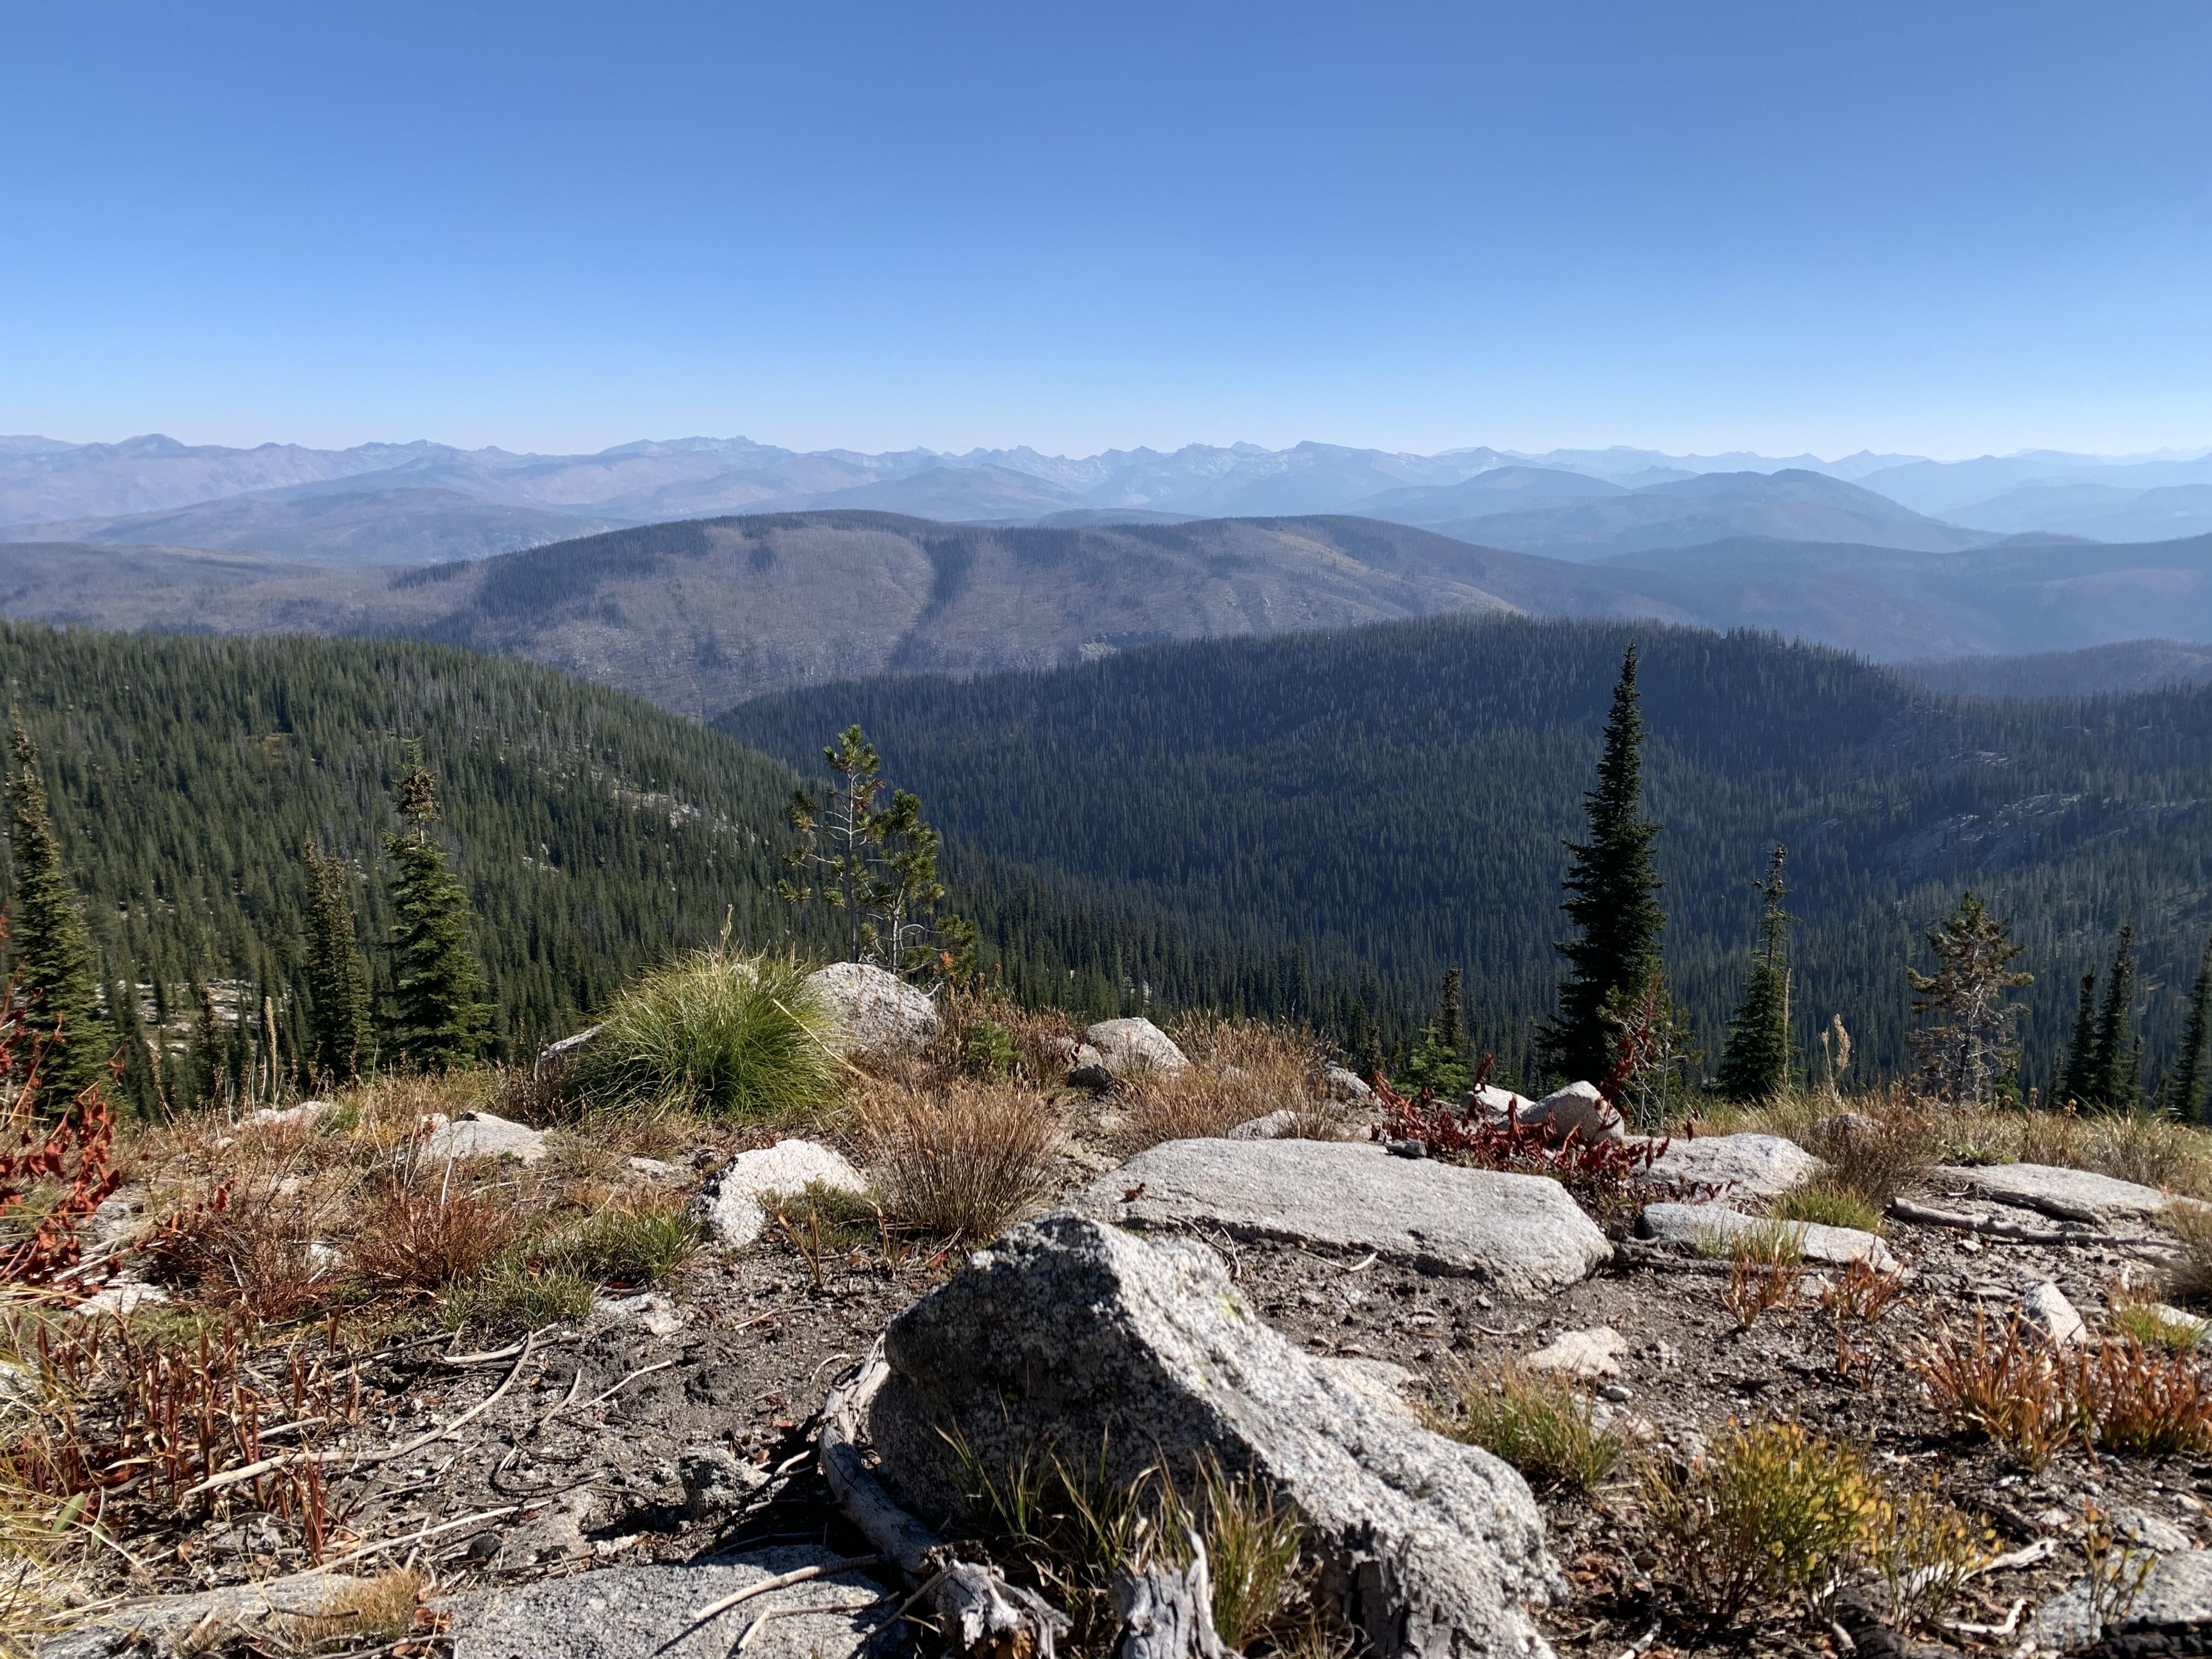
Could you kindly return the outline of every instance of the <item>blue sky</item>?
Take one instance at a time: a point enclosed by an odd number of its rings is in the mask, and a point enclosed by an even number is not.
[[[1031,443],[1050,451],[1305,438],[1425,451],[1474,443],[1974,453],[2041,446],[2115,452],[2212,443],[2212,8],[2200,4],[1245,5],[233,4],[19,4],[0,27],[0,137],[12,162],[0,217],[0,429],[86,441],[158,429],[192,441],[437,440],[560,451],[698,432],[862,449]]]

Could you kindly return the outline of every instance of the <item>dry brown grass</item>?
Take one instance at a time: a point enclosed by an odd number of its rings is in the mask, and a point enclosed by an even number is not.
[[[402,1171],[377,1184],[365,1205],[355,1253],[356,1266],[363,1280],[380,1289],[405,1291],[436,1291],[482,1273],[517,1234],[518,1212],[510,1199],[475,1187],[454,1168],[441,1172]]]
[[[199,1199],[170,1214],[147,1249],[152,1276],[215,1307],[237,1310],[262,1322],[289,1321],[343,1297],[347,1281],[330,1241],[353,1230],[349,1211],[355,1182],[344,1170],[315,1174],[297,1151],[263,1154],[245,1146],[231,1170]]]
[[[1060,1116],[1048,1097],[1024,1085],[986,1085],[961,1080],[928,1090],[885,1084],[869,1090],[855,1105],[855,1135],[888,1224],[930,1237],[980,1243],[994,1236],[1048,1195],[1054,1186],[1062,1135]]]
[[[2080,1437],[2083,1429],[2066,1367],[2039,1334],[2016,1315],[1997,1333],[1978,1309],[1972,1334],[1960,1334],[1939,1325],[1911,1362],[1935,1411],[1960,1427],[1974,1430],[2007,1446],[2027,1468],[2039,1469],[2059,1448]]]
[[[1194,1015],[1170,1033],[1193,1064],[1187,1071],[1170,1076],[1152,1074],[1137,1082],[1122,1110],[1117,1139],[1126,1151],[1135,1152],[1169,1140],[1221,1136],[1238,1124],[1287,1108],[1297,1115],[1292,1132],[1326,1139],[1338,1115],[1319,1095],[1319,1084],[1328,1052],[1317,1039],[1300,1030],[1247,1020]]]

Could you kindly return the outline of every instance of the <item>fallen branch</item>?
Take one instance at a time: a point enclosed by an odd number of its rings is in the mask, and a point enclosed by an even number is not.
[[[901,1615],[919,1603],[928,1603],[951,1650],[969,1658],[1019,1653],[1030,1659],[1054,1659],[1057,1640],[1072,1628],[1071,1620],[1032,1590],[1010,1583],[993,1566],[960,1560],[934,1534],[896,1502],[872,1470],[859,1443],[866,1408],[890,1375],[880,1337],[856,1369],[830,1389],[822,1408],[817,1453],[824,1480],[845,1516],[878,1552],[917,1588]]]
[[[678,1635],[678,1640],[718,1616],[754,1597],[825,1576],[884,1564],[881,1555],[869,1555],[799,1568],[748,1585],[695,1611],[690,1624]]]
[[[2017,1243],[2048,1245],[2075,1245],[2111,1243],[2107,1235],[2085,1228],[2041,1229],[1991,1216],[1978,1216],[1942,1209],[1899,1198],[1891,1200],[1888,1213],[1907,1223],[1949,1228]]]
[[[471,1514],[437,1526],[384,1540],[365,1546],[322,1564],[319,1570],[327,1571],[403,1545],[411,1546],[453,1530],[518,1512],[522,1505],[510,1505],[501,1508]]]
[[[1642,1241],[1625,1240],[1615,1243],[1613,1261],[1620,1266],[1726,1277],[1733,1268],[1729,1261],[1683,1254]]]

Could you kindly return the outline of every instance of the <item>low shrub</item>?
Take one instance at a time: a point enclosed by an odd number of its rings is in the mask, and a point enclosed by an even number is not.
[[[185,1205],[167,1217],[146,1246],[150,1276],[216,1307],[237,1310],[258,1321],[283,1322],[339,1298],[346,1285],[324,1237],[344,1223],[342,1188],[297,1174],[292,1159],[247,1156],[198,1201]]]
[[[985,1018],[969,1022],[962,1035],[962,1065],[968,1074],[989,1081],[1002,1081],[1011,1075],[1019,1057],[1012,1036],[1005,1025],[994,1019]]]
[[[1832,1593],[1854,1559],[1881,1494],[1855,1452],[1789,1423],[1777,1423],[1734,1429],[1719,1437],[1710,1454],[1685,1471],[1655,1460],[1641,1467],[1638,1483],[1644,1514],[1660,1544],[1664,1568],[1685,1601],[1711,1628],[1735,1622],[1747,1609],[1802,1592],[1819,1604]]]
[[[834,1053],[835,1022],[793,961],[708,949],[648,973],[618,995],[593,1039],[581,1046],[561,1079],[560,1091],[574,1102],[595,1109],[672,1108],[711,1115],[761,1118],[815,1106],[832,1096],[843,1066]]]
[[[1179,1024],[1171,1035],[1192,1062],[1188,1069],[1173,1074],[1147,1073],[1136,1085],[1122,1107],[1118,1141],[1131,1152],[1174,1139],[1220,1136],[1238,1124],[1285,1109],[1310,1115],[1320,1104],[1316,1096],[1327,1054],[1320,1041],[1305,1032],[1256,1021],[1195,1015]]]
[[[1449,1408],[1426,1414],[1430,1427],[1447,1437],[1487,1449],[1517,1469],[1534,1486],[1588,1490],[1611,1472],[1628,1447],[1627,1437],[1619,1426],[1597,1427],[1591,1401],[1563,1378],[1506,1364],[1459,1370],[1448,1378]]]
[[[1886,1492],[1869,1516],[1864,1532],[1866,1553],[1881,1583],[1891,1624],[1899,1630],[1935,1629],[1938,1620],[1960,1599],[1970,1577],[1991,1559],[1993,1538],[1986,1529],[1979,1530],[1931,1487],[1920,1487],[1899,1498]]]
[[[891,1086],[865,1097],[856,1109],[856,1124],[870,1172],[872,1187],[889,1225],[936,1238],[980,1243],[996,1235],[1053,1190],[1061,1138],[1057,1115],[1044,1097],[1019,1085],[994,1086],[958,1083],[929,1092]]]
[[[1881,1224],[1881,1212],[1856,1190],[1832,1176],[1821,1177],[1771,1200],[1768,1213],[1777,1220],[1853,1229],[1878,1233]]]
[[[1992,1332],[1987,1316],[1978,1310],[1972,1334],[1960,1334],[1940,1324],[1909,1362],[1934,1410],[1957,1426],[1976,1431],[2008,1447],[2027,1468],[2039,1469],[2059,1448],[2081,1437],[2082,1426],[2068,1371],[2039,1334],[2015,1314],[1999,1334]]]

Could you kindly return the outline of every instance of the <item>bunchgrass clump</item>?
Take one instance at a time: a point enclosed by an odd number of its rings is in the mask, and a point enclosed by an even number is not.
[[[2160,1219],[2174,1233],[2179,1248],[2175,1257],[2166,1270],[2166,1291],[2171,1300],[2185,1307],[2212,1309],[2212,1207],[2199,1203],[2172,1203],[2161,1213]]]
[[[448,1329],[475,1326],[495,1329],[538,1330],[550,1325],[581,1323],[590,1313],[597,1290],[592,1281],[573,1269],[532,1261],[524,1251],[504,1252],[484,1270],[466,1281],[449,1286],[440,1305],[442,1322]]]
[[[661,1282],[695,1258],[703,1241],[700,1226],[675,1197],[647,1193],[615,1202],[552,1236],[539,1249],[546,1264],[593,1282],[634,1286]]]
[[[1832,1177],[1823,1176],[1776,1198],[1769,1204],[1768,1213],[1775,1220],[1851,1229],[1877,1233],[1881,1228],[1881,1212],[1857,1192]]]
[[[1933,1409],[1957,1426],[1978,1431],[2009,1449],[2024,1467],[2039,1470],[2059,1448],[2081,1437],[2082,1426],[2065,1366],[2037,1332],[2016,1315],[1997,1331],[1978,1309],[1972,1334],[1958,1334],[1939,1325],[1911,1362]]]
[[[1449,1381],[1449,1407],[1427,1414],[1430,1427],[1447,1437],[1485,1449],[1515,1467],[1534,1486],[1588,1490],[1609,1474],[1630,1444],[1619,1425],[1596,1426],[1591,1401],[1563,1378],[1507,1364],[1459,1370]]]
[[[647,974],[617,996],[592,1039],[582,1045],[561,1079],[561,1092],[580,1105],[600,1110],[672,1107],[710,1116],[762,1119],[805,1109],[830,1098],[843,1067],[835,1051],[836,1024],[796,962],[777,957],[745,956],[718,948],[699,951]]]
[[[1311,1116],[1323,1106],[1316,1094],[1327,1055],[1321,1043],[1310,1034],[1262,1022],[1195,1015],[1176,1025],[1172,1036],[1192,1062],[1187,1070],[1172,1073],[1146,1073],[1136,1078],[1121,1112],[1119,1142],[1132,1152],[1173,1139],[1219,1137],[1238,1124],[1286,1108]]]
[[[930,1092],[888,1085],[861,1100],[856,1111],[857,1125],[875,1195],[889,1226],[941,1240],[987,1241],[1024,1214],[1053,1190],[1061,1138],[1058,1116],[1048,1099],[1018,1084],[994,1086],[957,1081]]]

